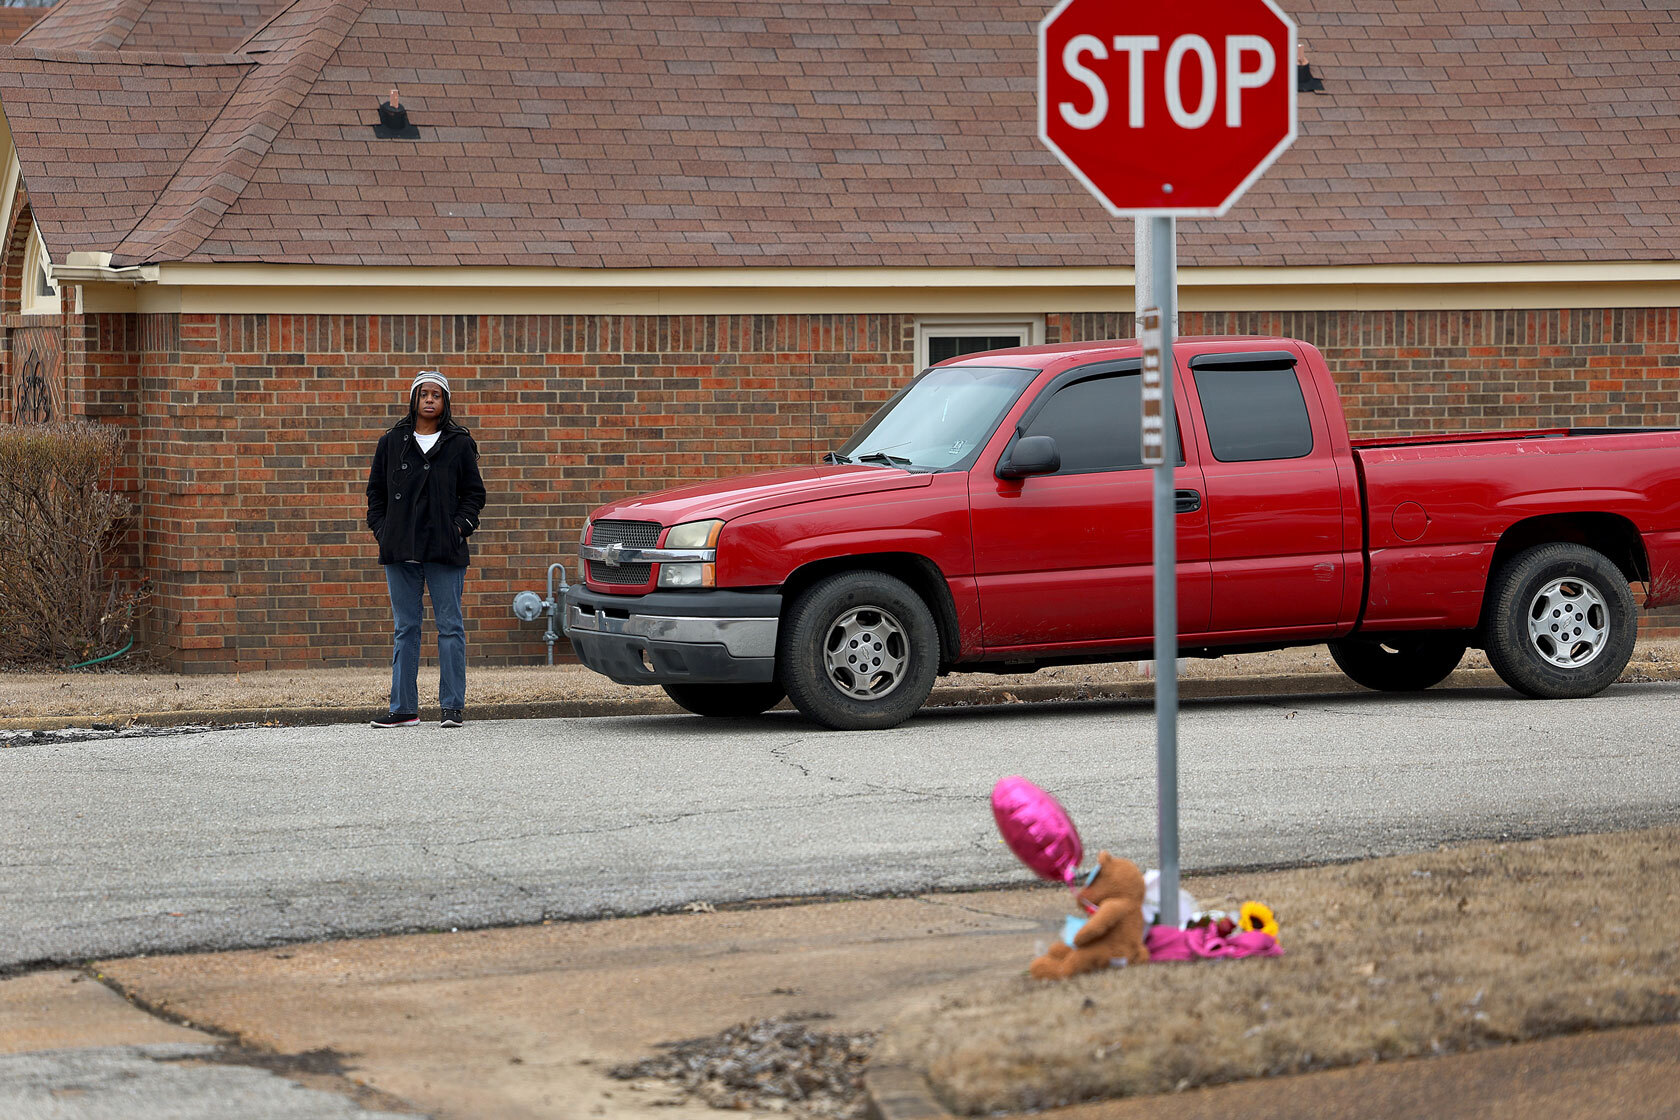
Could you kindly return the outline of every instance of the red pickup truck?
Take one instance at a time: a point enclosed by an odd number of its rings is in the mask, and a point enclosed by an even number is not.
[[[939,673],[967,670],[1020,672],[1060,663],[1143,659],[1152,656],[1151,471],[1139,464],[1140,350],[1135,341],[1029,347],[963,356],[926,369],[819,465],[719,480],[608,504],[591,515],[580,552],[587,578],[565,594],[563,628],[583,664],[620,682],[660,684],[684,709],[733,718],[764,712],[786,695],[805,716],[834,729],[890,728],[919,710]],[[1582,428],[1352,440],[1324,358],[1309,344],[1282,338],[1181,338],[1174,349],[1180,446],[1176,470],[1179,642],[1184,657],[1325,642],[1350,678],[1376,690],[1422,690],[1444,679],[1473,645],[1517,691],[1543,699],[1594,695],[1618,678],[1634,647],[1640,584],[1648,607],[1674,596],[1680,562],[1680,430]]]

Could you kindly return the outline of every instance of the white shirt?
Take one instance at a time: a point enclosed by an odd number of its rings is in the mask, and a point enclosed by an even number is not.
[[[423,454],[428,454],[441,435],[441,430],[428,434],[415,433],[414,438],[416,442],[419,446]]]

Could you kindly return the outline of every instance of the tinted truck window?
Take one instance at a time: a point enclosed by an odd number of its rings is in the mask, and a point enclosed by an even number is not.
[[[1214,458],[1225,463],[1300,458],[1310,454],[1313,444],[1310,422],[1297,375],[1292,368],[1275,369],[1197,369],[1193,371]]]
[[[1133,373],[1095,377],[1068,385],[1058,390],[1031,422],[1023,435],[1054,437],[1061,455],[1061,474],[1141,467],[1140,440],[1140,376]]]

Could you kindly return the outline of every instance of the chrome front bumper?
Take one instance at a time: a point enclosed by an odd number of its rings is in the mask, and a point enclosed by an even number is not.
[[[576,584],[566,591],[561,627],[585,665],[621,683],[714,683],[759,682],[773,680],[781,598],[776,593],[703,592],[613,596],[598,594]]]
[[[575,630],[606,634],[636,636],[654,641],[690,644],[721,644],[733,658],[774,657],[779,620],[775,618],[630,615],[626,618],[613,617],[596,610],[568,603],[563,626],[568,636]]]

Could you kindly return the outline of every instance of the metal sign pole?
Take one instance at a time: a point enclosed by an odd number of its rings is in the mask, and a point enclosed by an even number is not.
[[[1134,287],[1135,333],[1143,331],[1143,321],[1147,310],[1155,307],[1154,286],[1153,253],[1150,239],[1149,218],[1139,215],[1134,218]]]
[[[1159,312],[1151,317],[1149,342],[1158,346],[1158,356],[1153,364],[1147,349],[1144,358],[1144,392],[1158,394],[1158,417],[1152,425],[1150,401],[1144,400],[1145,463],[1153,456],[1154,647],[1157,736],[1158,828],[1160,923],[1176,927],[1187,915],[1179,915],[1179,876],[1177,757],[1178,682],[1176,672],[1178,648],[1178,618],[1176,576],[1176,511],[1175,472],[1178,447],[1173,389],[1174,367],[1172,354],[1176,321],[1176,224],[1173,216],[1152,216],[1148,219],[1154,294]],[[1150,378],[1150,365],[1158,366],[1158,378]],[[1152,435],[1160,442],[1149,448]]]
[[[1136,225],[1135,293],[1142,347],[1142,463],[1153,468],[1154,581],[1160,920],[1180,923],[1177,777],[1178,639],[1175,470],[1179,449],[1173,405],[1173,348],[1177,311],[1175,218],[1166,214],[1222,216],[1295,140],[1298,132],[1296,75],[1289,65],[1297,49],[1297,25],[1271,0],[1204,0],[1188,15],[1170,5],[1125,5],[1106,0],[1059,0],[1038,25],[1038,137],[1114,216],[1133,215]],[[1225,42],[1226,130],[1218,140],[1198,131],[1211,119],[1216,59],[1204,52],[1204,104],[1192,118],[1183,115],[1175,58],[1193,42],[1203,48],[1216,35]],[[1175,38],[1160,85],[1169,112],[1162,114],[1145,54],[1157,50],[1167,33]],[[1128,84],[1109,88],[1121,74],[1087,65],[1084,59],[1109,60],[1108,43],[1128,57]],[[1211,143],[1228,145],[1222,160],[1198,161],[1176,155]],[[1111,94],[1126,111],[1109,112]],[[1118,148],[1135,158],[1114,160]]]

